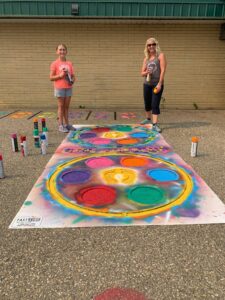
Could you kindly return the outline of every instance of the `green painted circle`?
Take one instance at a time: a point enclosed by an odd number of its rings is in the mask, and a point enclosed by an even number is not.
[[[118,131],[127,132],[132,131],[132,127],[128,125],[117,125],[113,126],[113,129]]]
[[[128,195],[128,199],[130,199],[142,205],[153,207],[166,203],[166,199],[164,190],[159,188],[155,186],[147,185],[138,185],[128,189],[127,193]]]

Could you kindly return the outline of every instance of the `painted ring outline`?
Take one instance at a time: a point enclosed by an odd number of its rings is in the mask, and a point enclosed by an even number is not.
[[[85,145],[94,147],[95,145],[92,144],[91,141],[85,141],[85,139],[79,139],[80,131],[81,130],[76,130],[78,131],[73,132],[73,136],[69,136],[69,141],[73,143],[77,143],[77,144],[82,146]],[[153,141],[157,138],[157,133],[151,130],[145,128],[141,130],[148,133],[148,137],[144,139],[145,138],[140,138],[142,139],[140,145],[147,145],[147,144],[152,142]],[[112,149],[118,147],[117,141],[121,140],[119,138],[117,139],[112,139],[112,144],[106,144],[100,145],[100,147],[103,146],[103,147]],[[106,128],[108,127],[100,127],[94,128],[88,127],[87,129],[83,130],[82,129],[82,133],[86,133],[86,131],[96,130],[97,131],[96,129]],[[134,144],[125,144],[126,147],[133,147],[136,145]],[[114,131],[120,131],[117,129],[112,129],[116,126],[112,126],[111,130]],[[129,138],[129,131],[125,131],[125,133],[127,133],[128,134],[127,138]],[[110,130],[110,126],[109,128],[108,126],[109,131],[106,132],[109,132]],[[122,131],[120,132],[124,132],[124,131],[120,130]]]
[[[105,210],[89,208],[90,207],[82,207],[70,202],[70,199],[64,196],[59,192],[57,190],[57,184],[56,179],[60,173],[65,167],[69,166],[74,163],[84,160],[88,158],[99,156],[122,156],[126,155],[133,156],[137,156],[137,154],[131,153],[119,153],[113,152],[109,153],[105,152],[106,153],[101,153],[73,159],[68,162],[62,164],[58,166],[57,170],[53,173],[47,181],[46,184],[47,189],[52,197],[53,200],[59,203],[63,206],[70,209],[75,209],[80,212],[84,214],[89,216],[110,217],[122,218],[126,217],[137,218],[137,219],[151,216],[162,213],[167,211],[171,208],[178,205],[182,204],[193,190],[193,182],[191,176],[185,171],[181,168],[175,165],[174,163],[168,162],[160,158],[150,156],[140,155],[138,153],[138,156],[146,157],[156,161],[162,162],[168,166],[175,168],[177,172],[183,176],[185,184],[184,188],[180,194],[175,198],[171,200],[168,204],[164,204],[156,208],[151,209],[137,210],[132,211],[128,212],[106,212]]]

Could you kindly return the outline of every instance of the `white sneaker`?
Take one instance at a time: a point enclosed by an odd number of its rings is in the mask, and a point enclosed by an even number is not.
[[[141,122],[140,123],[141,125],[152,124],[151,120],[147,119],[145,119]]]
[[[162,130],[157,123],[156,124],[152,126],[152,130],[157,132],[160,133],[162,132]]]
[[[65,128],[69,131],[74,131],[75,130],[73,126],[69,124],[68,125],[64,125],[64,129]]]
[[[67,133],[70,131],[62,125],[59,125],[59,129],[58,129],[60,132]]]

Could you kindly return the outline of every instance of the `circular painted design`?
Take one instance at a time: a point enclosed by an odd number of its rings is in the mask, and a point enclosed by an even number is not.
[[[157,133],[144,127],[138,126],[134,127],[129,125],[114,125],[107,127],[93,127],[77,128],[77,131],[71,132],[68,138],[70,142],[86,147],[110,148],[110,149],[114,148],[118,148],[118,146],[125,146],[130,148],[135,146],[136,147],[141,147],[153,143],[157,137]]]
[[[116,191],[114,188],[106,186],[100,185],[98,186],[94,186],[86,188],[81,189],[75,196],[78,203],[88,207],[103,207],[114,203],[116,199]]]
[[[131,169],[121,168],[113,168],[103,171],[102,170],[102,175],[103,181],[108,184],[123,184],[130,185],[135,183],[137,179],[137,175],[135,171]]]
[[[179,175],[176,171],[168,169],[155,169],[153,170],[149,170],[147,171],[147,175],[154,179],[154,180],[162,182],[173,181],[177,180],[179,179]]]
[[[147,300],[147,298],[141,293],[133,289],[121,288],[109,288],[100,294],[94,297],[93,300]]]
[[[121,160],[121,165],[125,166],[126,167],[142,167],[147,165],[149,161],[147,158],[143,157],[136,156],[136,157],[134,156],[130,156],[132,157],[123,157]]]
[[[123,139],[117,140],[117,144],[124,145],[130,145],[139,144],[137,143],[141,140],[134,138],[125,138],[127,139]]]
[[[51,196],[52,200],[66,208],[74,210],[89,216],[99,216],[107,218],[144,218],[165,212],[175,206],[181,205],[187,198],[193,190],[193,184],[192,179],[188,172],[174,164],[158,157],[140,154],[126,153],[102,152],[104,153],[95,154],[84,157],[75,158],[60,165],[57,168],[46,182],[46,187]],[[154,171],[160,170],[170,170],[178,174],[179,179],[170,181],[155,181],[152,177],[147,175],[150,169]],[[73,175],[80,170],[89,172],[90,178],[84,184],[83,182],[77,183]],[[99,169],[89,167],[88,164],[97,159],[102,159],[110,164],[113,163],[113,166],[106,166]],[[128,158],[135,161],[144,162],[141,167],[140,165],[125,167],[123,164]],[[64,181],[70,182],[66,185]]]
[[[122,133],[124,132],[114,131],[110,131],[103,134],[104,139],[105,138],[114,139],[122,138],[126,137],[126,134]]]
[[[130,188],[127,190],[128,198],[142,205],[146,205],[152,207],[153,207],[164,204],[166,203],[165,192],[164,190],[159,188],[155,186],[145,185],[137,185],[137,186]]]
[[[110,128],[108,127],[96,127],[98,128],[93,128],[92,131],[96,133],[102,133],[110,131]]]
[[[147,138],[148,136],[147,132],[135,132],[137,133],[133,133],[132,132],[131,137],[136,138]]]
[[[64,172],[61,177],[61,181],[62,180],[64,184],[74,184],[86,182],[90,178],[91,174],[88,170],[69,170],[71,171]]]
[[[127,125],[114,125],[113,128],[115,130],[125,132],[129,132],[133,130],[133,128],[131,126]]]
[[[85,162],[86,165],[91,168],[94,169],[106,167],[113,166],[114,164],[114,163],[110,158],[106,157],[93,157],[95,158],[91,158],[86,161]]]
[[[111,140],[110,139],[98,138],[92,138],[94,139],[90,139],[91,143],[94,145],[107,145],[111,143]]]
[[[93,138],[97,136],[97,134],[93,132],[87,132],[85,133],[81,133],[80,136],[81,139],[86,139]]]

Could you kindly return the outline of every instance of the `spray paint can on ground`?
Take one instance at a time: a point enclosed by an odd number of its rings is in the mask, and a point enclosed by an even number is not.
[[[26,136],[22,136],[20,137],[21,147],[21,152],[23,156],[27,156],[28,155],[28,151],[27,146]]]
[[[18,150],[18,144],[17,135],[15,134],[11,134],[12,148],[13,152],[18,152],[19,148]]]
[[[42,132],[43,130],[46,126],[46,120],[47,119],[43,118],[41,120],[42,128]]]
[[[44,134],[46,138],[46,146],[48,146],[48,128],[46,127],[43,128],[43,133],[41,134]]]
[[[35,148],[40,148],[40,138],[38,129],[34,129],[33,131],[34,143]]]
[[[192,137],[191,150],[191,157],[195,157],[197,156],[198,144],[199,139],[196,137]]]
[[[33,119],[34,129],[37,129],[38,131],[38,119],[36,118]]]
[[[41,153],[42,155],[46,155],[47,151],[46,138],[46,137],[43,133],[40,137],[41,141]]]
[[[0,153],[0,179],[3,179],[5,176],[4,172],[3,159],[2,155]]]

